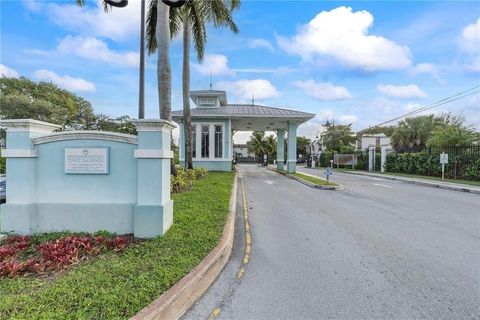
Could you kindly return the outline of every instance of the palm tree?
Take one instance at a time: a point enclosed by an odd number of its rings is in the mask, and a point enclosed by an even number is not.
[[[193,168],[192,153],[192,142],[190,101],[189,97],[190,89],[190,43],[193,34],[193,41],[199,63],[203,60],[207,37],[206,32],[206,22],[213,22],[215,27],[227,26],[233,33],[238,33],[238,28],[232,19],[231,12],[239,7],[241,0],[197,0],[195,1],[187,1],[182,8],[172,8],[170,11],[170,33],[172,38],[176,36],[183,27],[183,69],[182,80],[183,102],[183,113],[185,133],[185,166],[188,168]],[[153,35],[155,21],[151,17],[154,13],[150,7],[147,23],[147,46],[150,53],[154,52],[156,48],[155,38]]]
[[[254,131],[250,137],[250,139],[247,143],[248,147],[248,151],[249,153],[253,153],[258,157],[261,159],[262,155],[267,153],[267,145],[265,137],[265,133],[262,131]]]
[[[276,149],[277,143],[276,139],[274,135],[270,135],[265,138],[266,152],[268,156],[269,159],[275,159],[276,155]]]

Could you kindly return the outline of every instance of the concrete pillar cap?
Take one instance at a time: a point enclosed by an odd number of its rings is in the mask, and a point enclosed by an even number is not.
[[[50,133],[62,127],[61,126],[54,124],[37,120],[29,119],[8,119],[4,120],[0,120],[0,126],[1,126],[7,129],[7,131],[22,131],[41,132]]]
[[[136,120],[132,120],[133,124],[135,125],[137,132],[152,131],[159,131],[171,133],[170,132],[177,127],[173,122],[162,119],[140,119]]]

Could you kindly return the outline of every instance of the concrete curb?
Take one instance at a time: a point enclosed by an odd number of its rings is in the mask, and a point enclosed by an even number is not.
[[[130,319],[132,320],[149,319],[178,319],[197,301],[216,279],[228,261],[232,252],[236,211],[238,170],[234,178],[234,183],[231,192],[229,212],[226,223],[223,230],[223,234],[217,246],[202,260],[198,266],[173,286],[137,314]]]
[[[278,171],[274,169],[269,168],[268,170],[272,171],[285,176],[289,178],[299,182],[309,187],[318,189],[323,190],[329,190],[334,191],[343,190],[343,187],[339,185],[337,186],[326,186],[318,185],[303,179],[294,176],[285,172]]]
[[[400,177],[386,176],[379,175],[359,172],[352,172],[344,171],[344,173],[355,175],[366,176],[389,180],[395,180],[418,185],[438,188],[452,190],[456,191],[467,192],[476,194],[480,194],[480,190],[473,189],[466,186],[459,186],[442,184],[434,182],[408,179]]]

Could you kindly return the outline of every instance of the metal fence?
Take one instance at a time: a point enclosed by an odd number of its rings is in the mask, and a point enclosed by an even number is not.
[[[441,148],[423,147],[418,146],[411,148],[400,148],[396,150],[389,156],[391,161],[396,161],[400,156],[404,159],[411,159],[409,164],[403,166],[403,173],[408,173],[425,175],[430,176],[441,176],[440,163],[439,161],[441,152],[448,154],[449,161],[445,168],[445,177],[452,179],[475,180],[480,180],[480,145],[469,145],[465,146],[453,146]],[[394,171],[399,172],[398,165]],[[424,168],[417,173],[419,167]],[[408,157],[404,156],[407,153]]]

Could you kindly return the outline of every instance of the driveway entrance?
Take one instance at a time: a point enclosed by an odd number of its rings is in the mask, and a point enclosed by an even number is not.
[[[249,263],[241,280],[236,277],[236,272],[241,264],[244,247],[242,216],[242,207],[238,206],[236,247],[232,259],[218,280],[187,315],[185,319],[206,319],[216,307],[220,312],[217,319],[402,319],[424,318],[431,319],[473,319],[479,316],[478,310],[480,279],[480,266],[479,195],[438,189],[392,181],[380,182],[372,178],[340,174],[335,175],[345,187],[345,191],[326,191],[310,188],[280,175],[256,166],[239,166],[240,174],[244,182],[248,207],[252,240],[252,250]]]

